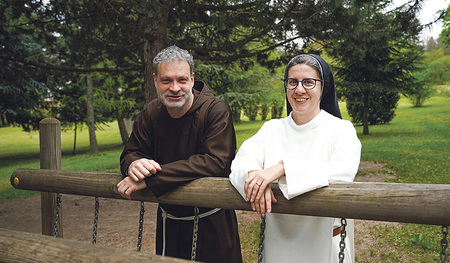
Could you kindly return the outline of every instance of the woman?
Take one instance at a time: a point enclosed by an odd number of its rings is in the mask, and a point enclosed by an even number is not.
[[[282,193],[288,199],[327,185],[334,181],[352,182],[359,166],[361,145],[352,123],[341,119],[335,91],[333,75],[327,63],[317,55],[303,54],[293,58],[286,67],[284,80],[288,110],[288,118],[267,121],[257,133],[242,144],[231,166],[230,181],[244,198],[251,203],[252,209],[262,216],[267,215],[263,259],[267,262],[338,262],[339,244],[340,238],[339,234],[340,220],[333,218],[280,214],[271,214],[272,203],[277,202],[270,187],[266,187],[273,182],[277,182]],[[344,262],[354,262],[353,241],[353,222],[348,220]]]

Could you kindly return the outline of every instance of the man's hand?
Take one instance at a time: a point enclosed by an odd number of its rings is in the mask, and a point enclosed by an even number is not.
[[[128,168],[128,175],[133,181],[138,182],[142,181],[146,178],[144,177],[150,176],[157,173],[157,172],[162,170],[160,165],[156,162],[153,160],[151,160],[143,158],[143,159],[136,160],[132,162]]]
[[[118,190],[121,196],[128,199],[131,199],[131,194],[136,191],[139,190],[146,188],[146,184],[144,180],[137,182],[136,182],[129,177],[131,176],[129,176],[125,178],[120,182],[117,185]]]

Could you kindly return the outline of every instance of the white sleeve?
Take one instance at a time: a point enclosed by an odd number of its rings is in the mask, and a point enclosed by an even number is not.
[[[339,133],[334,142],[334,145],[329,146],[331,150],[331,157],[327,160],[302,160],[298,158],[284,158],[283,161],[286,175],[279,180],[279,186],[285,197],[290,199],[307,192],[329,185],[329,182],[337,181],[352,182],[357,172],[359,166],[361,150],[361,144],[358,138],[355,130],[353,126],[350,122],[346,122],[343,129]]]
[[[238,151],[235,158],[232,162],[231,167],[231,173],[229,176],[231,184],[233,185],[242,196],[245,200],[246,195],[244,189],[245,180],[246,180],[248,176],[248,172],[254,170],[263,170],[264,156],[265,134],[264,130],[265,124],[261,128],[255,135],[243,142]]]

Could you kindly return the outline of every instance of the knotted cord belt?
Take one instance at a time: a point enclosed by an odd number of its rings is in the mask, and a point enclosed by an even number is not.
[[[166,242],[166,222],[167,218],[174,220],[189,221],[194,221],[194,231],[195,233],[198,228],[198,220],[195,220],[195,216],[177,217],[173,215],[170,214],[166,211],[160,206],[162,212],[163,224],[163,245],[162,256],[165,256]],[[200,214],[197,215],[198,218],[203,218],[212,215],[222,209],[220,208],[215,208],[207,212]],[[193,246],[196,247],[196,240],[193,240]],[[195,206],[194,211],[194,213],[196,209],[199,209]],[[193,238],[197,235],[194,233]],[[193,254],[195,254],[195,251],[193,251]]]

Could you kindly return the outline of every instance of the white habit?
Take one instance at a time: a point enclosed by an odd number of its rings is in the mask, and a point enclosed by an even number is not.
[[[249,171],[265,169],[283,161],[285,169],[285,175],[278,182],[279,188],[288,200],[302,194],[327,185],[331,182],[337,181],[352,182],[358,169],[361,151],[361,144],[351,122],[337,118],[322,110],[315,118],[305,125],[296,125],[291,116],[281,119],[267,121],[255,135],[244,142],[239,149],[231,167],[230,181],[245,199],[244,184]],[[292,262],[312,262],[317,263],[338,262],[340,236],[333,237],[333,228],[340,226],[340,219],[321,217],[306,216],[270,213],[266,215],[266,225],[264,249],[264,259],[265,263]],[[345,256],[345,262],[354,262],[354,228],[353,220],[348,220]]]

